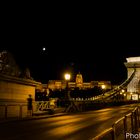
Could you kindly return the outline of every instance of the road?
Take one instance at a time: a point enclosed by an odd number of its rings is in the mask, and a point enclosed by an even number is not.
[[[114,107],[86,112],[67,115],[43,119],[26,121],[22,121],[5,123],[0,124],[0,140],[87,140],[92,138],[107,128],[111,127],[112,125],[115,121],[129,112],[133,110],[135,105],[124,105],[126,106]]]

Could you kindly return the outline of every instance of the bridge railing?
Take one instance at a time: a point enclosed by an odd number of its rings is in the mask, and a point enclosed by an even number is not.
[[[56,101],[55,100],[51,100],[49,101],[37,101],[35,102],[36,108],[35,106],[36,110],[34,111],[44,111],[48,109],[53,109],[57,107]]]
[[[130,134],[134,134],[138,133],[138,129],[140,128],[140,122],[139,118],[140,116],[140,112],[139,114],[140,108],[138,107],[136,107],[132,112],[117,120],[112,126],[112,127],[109,128],[105,130],[95,137],[91,139],[94,140],[118,140],[122,139],[127,140],[125,139],[129,139],[133,136]]]

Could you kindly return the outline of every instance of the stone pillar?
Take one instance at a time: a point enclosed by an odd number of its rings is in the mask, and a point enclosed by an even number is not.
[[[127,73],[128,77],[126,78],[129,78],[132,74],[134,71],[135,68],[136,70],[136,72],[133,78],[129,84],[128,84],[127,88],[127,92],[130,93],[136,94],[140,94],[140,57],[129,57],[131,58],[126,58],[127,62],[124,63],[127,69]]]
[[[28,79],[19,78],[11,76],[0,74],[0,117],[3,117],[5,113],[5,108],[7,105],[7,117],[12,117],[19,116],[21,114],[22,116],[26,116],[27,110],[27,99],[30,93],[31,96],[32,94],[33,102],[34,104],[35,102],[35,92],[36,86],[40,84],[41,83]],[[35,107],[32,108],[35,109]]]

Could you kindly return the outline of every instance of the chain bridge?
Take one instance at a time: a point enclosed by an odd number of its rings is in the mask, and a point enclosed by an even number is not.
[[[126,104],[131,102],[131,103],[135,101],[138,102],[140,99],[140,57],[130,57],[125,59],[128,61],[123,63],[126,66],[127,70],[127,79],[122,83],[116,87],[107,92],[103,93],[92,100],[74,100],[71,97],[69,89],[67,93],[67,98],[66,100],[67,104],[65,109],[64,112],[75,112],[87,110],[96,108],[98,106],[104,106],[106,102],[107,103],[126,103]],[[42,108],[47,105],[47,108],[50,108],[50,106],[48,103],[49,101],[41,102],[39,102],[39,106],[37,108],[39,107]],[[126,98],[116,98],[117,96],[124,97]],[[123,96],[120,96],[121,95]]]
[[[120,85],[108,92],[104,93],[104,96],[103,94],[102,98],[107,100],[118,94],[120,94],[122,90],[126,90],[125,95],[126,93],[127,99],[128,101],[130,98],[130,96],[134,95],[132,94],[137,95],[137,99],[139,99],[140,89],[140,57],[129,57],[131,58],[127,58],[127,62],[124,63],[127,69],[128,74],[128,78]],[[97,99],[98,100],[102,99],[101,98],[101,97]]]
[[[94,105],[98,105],[95,103],[101,103],[99,104],[110,102],[114,102],[133,101],[131,100],[139,101],[140,99],[140,57],[130,57],[125,59],[128,61],[124,63],[127,69],[127,74],[128,76],[126,80],[121,84],[109,91],[104,93],[101,95],[97,96],[97,98],[91,101],[92,100],[88,100],[84,101],[85,100],[79,101],[74,101],[70,98],[70,94],[69,97],[70,103],[68,107],[67,107],[65,111],[68,112],[73,110],[78,111],[82,111],[85,106],[89,106],[94,108]],[[126,100],[122,99],[113,99],[118,95],[119,95],[122,94],[127,97],[124,99]]]

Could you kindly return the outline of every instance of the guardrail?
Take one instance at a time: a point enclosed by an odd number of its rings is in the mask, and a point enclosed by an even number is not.
[[[135,107],[135,108],[132,112],[117,120],[112,126],[112,127],[109,128],[104,131],[95,137],[91,139],[94,140],[122,140],[120,139],[126,140],[127,138],[126,134],[136,134],[138,131],[139,126],[140,128],[139,112],[140,108],[139,107]]]

